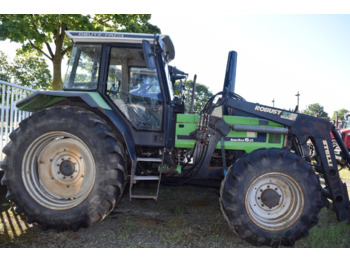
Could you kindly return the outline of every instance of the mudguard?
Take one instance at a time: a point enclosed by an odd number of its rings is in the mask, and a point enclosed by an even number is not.
[[[90,107],[97,108],[112,122],[114,126],[119,132],[123,136],[124,140],[126,146],[131,160],[136,161],[135,147],[131,133],[128,127],[122,118],[118,116],[106,102],[98,92],[88,92],[66,91],[39,91],[34,93],[26,98],[22,100],[16,105],[19,109],[24,111],[35,112],[42,109],[56,105],[67,99],[71,101],[78,101],[86,103]]]
[[[26,98],[20,101],[16,106],[21,110],[32,112],[35,112],[44,108],[52,106],[59,103],[64,100],[68,98],[79,98],[91,107],[96,107],[111,110],[109,106],[103,99],[98,92],[87,92],[65,91],[39,91],[32,94]]]

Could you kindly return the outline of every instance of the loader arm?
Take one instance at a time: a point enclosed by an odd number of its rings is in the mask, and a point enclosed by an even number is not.
[[[340,178],[330,133],[332,132],[344,155],[347,166],[350,168],[350,155],[344,143],[332,124],[323,119],[285,110],[248,102],[227,97],[224,106],[235,115],[250,115],[265,119],[284,125],[289,131],[289,136],[293,141],[294,145],[293,149],[311,164],[306,144],[307,140],[310,139],[314,145],[318,154],[320,165],[317,171],[323,174],[326,186],[324,191],[327,197],[332,200],[337,217],[340,221],[348,219],[348,223],[350,223],[350,203],[346,185]]]

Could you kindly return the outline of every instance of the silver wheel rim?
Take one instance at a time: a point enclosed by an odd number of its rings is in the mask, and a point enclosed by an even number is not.
[[[96,175],[96,170],[94,158],[90,150],[82,140],[72,134],[59,131],[44,134],[31,143],[24,155],[22,163],[22,178],[27,191],[36,202],[45,207],[55,210],[66,210],[76,206],[87,198],[93,187]]]
[[[301,214],[304,207],[304,196],[300,187],[296,180],[289,176],[283,173],[271,172],[263,175],[254,180],[247,191],[245,199],[247,213],[253,222],[258,226],[265,229],[275,231],[284,229],[289,227],[297,221]]]

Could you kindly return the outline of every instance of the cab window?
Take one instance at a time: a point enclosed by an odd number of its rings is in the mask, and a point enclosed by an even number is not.
[[[101,45],[74,45],[71,56],[69,62],[66,75],[64,80],[63,89],[95,89],[97,88],[99,72],[100,65],[101,51]]]

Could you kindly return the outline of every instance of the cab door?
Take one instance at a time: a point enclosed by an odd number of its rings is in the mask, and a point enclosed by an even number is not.
[[[165,68],[159,64],[155,69],[147,69],[143,56],[143,51],[141,46],[133,45],[113,45],[107,47],[108,58],[105,89],[105,93],[112,103],[115,109],[126,119],[131,131],[136,145],[149,146],[165,146],[164,138],[166,117],[166,113],[164,87],[164,74],[159,73],[160,68]]]

